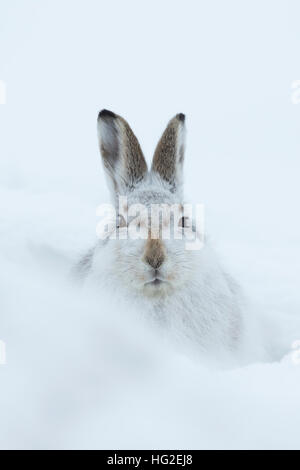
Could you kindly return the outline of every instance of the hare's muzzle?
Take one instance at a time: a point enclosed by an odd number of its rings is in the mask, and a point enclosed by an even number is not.
[[[149,238],[146,244],[144,257],[144,261],[152,267],[153,269],[158,270],[161,266],[165,260],[166,255],[165,254],[165,249],[162,240],[158,239],[153,239]]]

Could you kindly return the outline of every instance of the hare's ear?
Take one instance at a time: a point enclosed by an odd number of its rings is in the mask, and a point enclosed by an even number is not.
[[[185,114],[177,114],[169,123],[160,140],[156,148],[152,164],[152,171],[157,172],[163,180],[167,181],[170,184],[172,191],[176,191],[181,185],[183,181],[183,166],[185,142]]]
[[[107,110],[103,110],[99,113],[98,120],[98,132],[100,149],[105,170],[109,180],[110,188],[114,195],[121,194],[134,187],[143,177],[147,171],[147,165],[138,141],[136,137],[127,122],[121,117]]]

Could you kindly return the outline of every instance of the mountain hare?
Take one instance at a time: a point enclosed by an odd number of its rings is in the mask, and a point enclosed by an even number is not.
[[[185,140],[185,116],[179,113],[170,121],[157,146],[150,171],[149,171],[139,143],[127,122],[121,117],[110,111],[102,110],[98,118],[98,128],[100,151],[114,206],[116,210],[116,217],[105,236],[79,263],[78,270],[82,277],[94,279],[114,295],[120,295],[138,305],[142,313],[154,316],[170,326],[175,325],[189,336],[193,336],[202,346],[217,345],[232,349],[236,348],[242,331],[242,305],[239,287],[223,269],[206,239],[200,250],[187,249],[185,232],[188,228],[198,238],[196,223],[183,213],[183,171]],[[153,231],[150,208],[158,205],[167,208],[178,207],[179,214],[178,218],[161,216]],[[144,209],[144,216],[132,216],[131,207],[138,205]],[[135,232],[144,227],[144,237],[130,236],[130,227]],[[162,237],[162,227],[171,228],[169,237]],[[123,201],[120,208],[120,195]]]

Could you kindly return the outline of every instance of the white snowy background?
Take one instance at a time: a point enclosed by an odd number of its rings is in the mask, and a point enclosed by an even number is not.
[[[296,0],[199,1],[68,0],[0,0],[0,78],[7,86],[6,104],[0,105],[0,339],[6,343],[7,365],[0,365],[0,448],[300,448],[300,364],[292,343],[300,338],[300,234],[299,207],[300,105],[293,104],[291,83],[300,78],[300,3]],[[96,139],[96,120],[99,109],[108,108],[124,116],[137,134],[148,160],[168,120],[178,112],[186,113],[188,133],[185,173],[187,199],[206,204],[206,224],[219,253],[246,293],[255,325],[249,342],[253,353],[246,364],[208,364],[193,347],[187,351],[131,309],[100,292],[79,292],[69,283],[68,272],[78,257],[95,242],[96,206],[108,200]]]

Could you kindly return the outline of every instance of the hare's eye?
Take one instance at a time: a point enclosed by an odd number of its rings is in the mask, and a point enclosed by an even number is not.
[[[118,215],[116,221],[116,228],[118,229],[124,227],[128,226],[127,225],[125,218],[121,215]]]
[[[180,228],[181,227],[184,228],[189,227],[189,218],[187,217],[181,217],[178,224]]]

